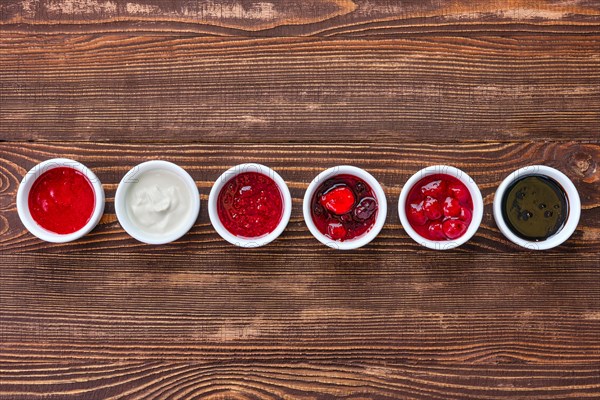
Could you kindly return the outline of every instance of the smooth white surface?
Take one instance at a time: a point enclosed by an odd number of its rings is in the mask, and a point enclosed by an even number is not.
[[[100,181],[94,173],[84,165],[74,160],[63,158],[55,158],[41,162],[30,170],[24,177],[18,188],[16,203],[18,214],[23,224],[32,234],[41,239],[48,242],[61,243],[69,242],[80,238],[91,231],[97,224],[102,216],[104,209],[105,195]],[[67,167],[72,168],[82,173],[88,178],[92,186],[95,198],[95,203],[93,212],[91,217],[87,224],[77,231],[69,234],[58,234],[47,230],[38,225],[32,217],[29,210],[28,203],[29,193],[36,179],[49,170],[59,167]]]
[[[200,208],[199,192],[194,180],[184,169],[173,163],[161,160],[152,160],[140,164],[134,167],[123,177],[118,186],[115,196],[115,210],[119,223],[129,235],[142,242],[149,244],[164,244],[177,240],[189,231],[197,219]],[[188,206],[186,212],[177,215],[180,221],[171,221],[170,229],[160,233],[160,229],[148,228],[134,222],[128,208],[128,200],[135,198],[130,196],[132,190],[136,190],[137,185],[148,177],[147,173],[151,173],[154,171],[164,171],[174,174],[180,181],[183,191],[181,195],[186,197],[185,202]],[[161,180],[163,185],[167,183]]]
[[[460,169],[451,166],[441,165],[435,165],[423,169],[414,174],[404,185],[401,192],[398,203],[398,211],[402,226],[412,239],[418,243],[430,249],[439,250],[448,250],[459,246],[465,243],[475,234],[481,223],[483,215],[483,199],[480,191],[477,185],[470,176]],[[454,240],[444,241],[434,241],[424,238],[411,227],[406,214],[406,203],[408,195],[413,186],[420,180],[426,177],[435,174],[446,174],[458,179],[469,189],[473,204],[472,220],[468,227],[466,232],[460,237]]]
[[[303,212],[305,223],[314,237],[324,244],[332,248],[340,250],[347,250],[359,248],[371,242],[379,233],[384,225],[387,214],[387,200],[383,189],[378,181],[370,174],[366,171],[357,167],[344,165],[330,168],[322,172],[311,182],[306,191],[303,202]],[[377,201],[378,207],[376,219],[372,228],[367,232],[360,236],[350,240],[338,241],[332,239],[321,233],[313,222],[311,210],[311,201],[314,193],[322,182],[335,176],[345,174],[351,175],[360,178],[370,186],[374,193]]]
[[[493,212],[495,221],[498,227],[505,237],[514,243],[525,248],[533,250],[545,250],[558,246],[567,240],[573,233],[576,229],[580,218],[581,208],[580,197],[572,181],[564,174],[560,171],[550,167],[542,165],[534,165],[521,168],[515,171],[505,178],[496,191],[493,206]],[[507,189],[514,181],[532,175],[544,176],[554,180],[561,186],[567,196],[568,208],[568,216],[562,229],[554,235],[543,241],[528,241],[519,237],[512,232],[504,220],[502,213],[502,199]]]
[[[188,189],[185,182],[177,175],[164,169],[153,169],[139,175],[136,183],[131,184],[126,197],[127,210],[129,218],[138,228],[152,234],[159,235],[168,235],[179,228],[179,225],[187,220],[187,216],[191,211],[191,203]]]
[[[273,241],[283,232],[289,221],[291,214],[292,204],[291,195],[288,186],[280,175],[273,170],[261,164],[253,163],[245,163],[233,167],[226,171],[215,181],[209,195],[208,204],[208,209],[210,221],[217,233],[224,239],[230,243],[240,247],[250,248],[263,246]],[[244,238],[236,236],[231,233],[224,227],[219,218],[217,208],[217,202],[219,194],[226,183],[237,175],[247,172],[256,172],[264,175],[272,179],[277,185],[281,193],[283,200],[283,211],[281,219],[275,230],[268,234],[258,238]]]

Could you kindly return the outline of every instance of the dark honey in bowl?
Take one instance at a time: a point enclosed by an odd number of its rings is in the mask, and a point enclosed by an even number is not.
[[[542,241],[552,236],[561,230],[564,225],[568,215],[568,202],[565,192],[557,182],[545,176],[537,175],[529,175],[516,180],[507,189],[502,200],[502,215],[509,229],[516,235],[523,239],[530,241]]]

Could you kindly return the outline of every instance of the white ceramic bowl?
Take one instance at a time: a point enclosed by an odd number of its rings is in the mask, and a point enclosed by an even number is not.
[[[398,207],[398,211],[402,226],[412,239],[418,243],[430,249],[439,250],[448,250],[459,246],[465,243],[475,234],[481,223],[483,215],[483,199],[480,191],[477,185],[470,176],[461,170],[451,166],[441,165],[435,165],[423,169],[414,174],[406,183],[403,187],[399,198]],[[420,180],[426,177],[435,174],[446,174],[458,179],[466,186],[470,193],[473,204],[472,219],[465,233],[460,237],[454,240],[444,241],[433,241],[423,237],[412,228],[406,214],[406,202],[410,191],[415,184]]]
[[[18,214],[23,224],[32,234],[41,239],[48,242],[61,243],[69,242],[80,238],[91,231],[98,223],[102,216],[104,209],[105,197],[103,188],[99,179],[91,170],[84,165],[74,160],[63,158],[55,158],[41,162],[30,170],[24,177],[18,189],[16,202]],[[59,167],[70,167],[80,172],[86,176],[90,182],[92,186],[95,198],[95,206],[91,217],[87,224],[77,231],[69,234],[60,234],[49,231],[43,228],[35,222],[30,213],[28,205],[29,192],[37,178],[47,171]]]
[[[160,160],[151,160],[140,164],[134,167],[123,177],[118,186],[115,196],[115,209],[118,221],[125,231],[131,236],[139,241],[149,244],[163,244],[175,241],[187,233],[197,220],[200,208],[200,202],[198,189],[194,180],[183,168],[171,162]],[[191,211],[186,216],[185,221],[175,230],[166,234],[161,235],[145,231],[137,226],[131,221],[126,205],[126,199],[128,191],[142,174],[152,170],[165,170],[175,174],[183,181],[188,190]]]
[[[223,173],[215,182],[209,194],[208,205],[209,218],[214,228],[221,237],[230,243],[240,247],[250,248],[263,246],[273,241],[283,232],[289,221],[291,215],[292,203],[290,192],[288,186],[280,175],[270,168],[260,164],[254,163],[245,163],[233,167]],[[269,234],[256,238],[243,238],[234,235],[226,229],[220,220],[217,210],[217,202],[219,194],[227,182],[238,175],[247,172],[256,172],[267,176],[273,180],[277,185],[283,198],[283,212],[281,220],[275,229]]]
[[[494,218],[498,227],[505,237],[514,243],[525,248],[533,250],[545,250],[558,246],[567,240],[573,233],[576,229],[580,218],[581,210],[581,204],[578,192],[571,180],[564,174],[558,170],[544,165],[534,165],[521,168],[515,171],[505,178],[496,191],[493,206],[493,210]],[[530,241],[520,238],[511,231],[505,221],[502,215],[502,199],[507,189],[514,181],[532,175],[543,176],[552,179],[560,185],[566,194],[568,205],[568,216],[562,229],[554,235],[543,241]]]
[[[371,242],[379,233],[384,225],[387,214],[387,202],[385,194],[379,182],[369,172],[357,167],[344,165],[330,168],[317,175],[309,185],[306,191],[303,202],[303,212],[305,223],[314,237],[322,243],[332,248],[340,250],[349,250],[359,248]],[[367,232],[362,235],[350,240],[338,241],[332,239],[321,233],[314,223],[312,217],[311,206],[312,198],[319,185],[328,179],[343,174],[351,175],[360,178],[370,186],[374,193],[377,201],[378,206],[377,215],[373,227]]]

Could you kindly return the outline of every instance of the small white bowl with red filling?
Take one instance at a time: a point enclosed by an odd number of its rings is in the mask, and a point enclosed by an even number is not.
[[[84,165],[74,160],[63,158],[57,158],[44,161],[32,168],[24,177],[18,189],[16,202],[18,214],[23,224],[27,230],[40,239],[48,242],[61,243],[69,242],[80,238],[91,231],[98,223],[103,214],[105,195],[100,181],[94,173]]]
[[[469,240],[476,232],[480,225],[483,214],[483,201],[481,193],[478,187],[471,177],[461,170],[454,167],[443,165],[435,165],[420,170],[407,181],[401,192],[398,205],[399,217],[405,230],[414,241],[428,248],[438,250],[447,250],[460,246]]]
[[[359,248],[371,242],[379,233],[384,225],[387,213],[387,203],[385,194],[379,182],[365,170],[352,166],[337,166],[321,172],[310,184],[305,194],[303,202],[303,213],[306,224],[313,236],[322,243],[334,249],[347,250]]]
[[[250,248],[263,246],[275,240],[283,231],[287,225],[291,216],[292,202],[289,188],[281,176],[269,167],[255,163],[247,163],[235,166],[226,171],[216,180],[209,194],[208,205],[209,218],[214,228],[221,237],[230,243],[240,247]]]

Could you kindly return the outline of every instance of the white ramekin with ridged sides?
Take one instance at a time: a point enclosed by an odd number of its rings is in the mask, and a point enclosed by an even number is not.
[[[98,223],[103,215],[105,202],[105,194],[101,183],[97,176],[87,167],[81,163],[77,161],[65,158],[54,158],[42,162],[33,167],[24,177],[21,182],[18,189],[16,202],[18,214],[23,224],[30,233],[42,240],[54,243],[62,243],[74,241],[82,237],[91,231]],[[74,232],[66,234],[55,233],[45,229],[34,220],[29,209],[29,194],[36,180],[43,174],[55,168],[64,168],[64,167],[73,169],[79,172],[87,178],[92,188],[94,196],[94,205],[92,213],[87,223],[80,229]]]
[[[524,248],[531,250],[545,250],[553,248],[560,245],[570,238],[576,229],[578,225],[581,213],[581,203],[579,194],[574,184],[565,174],[558,170],[544,165],[534,165],[521,168],[513,172],[505,178],[496,191],[493,206],[493,213],[496,224],[504,236],[512,242]],[[504,219],[502,211],[502,204],[503,198],[508,188],[516,181],[524,178],[528,176],[537,176],[547,177],[557,183],[562,189],[567,199],[568,211],[567,218],[562,228],[556,233],[545,240],[537,241],[531,241],[521,238],[511,231]]]
[[[365,246],[377,237],[384,225],[387,215],[387,201],[384,190],[379,182],[369,173],[363,169],[354,166],[344,165],[333,167],[323,171],[316,176],[309,185],[305,193],[303,201],[303,215],[306,224],[313,236],[320,242],[331,248],[339,250],[350,250],[359,248]],[[313,220],[311,207],[313,196],[322,183],[339,175],[348,175],[353,176],[367,183],[373,192],[377,203],[377,213],[374,224],[368,231],[357,237],[347,240],[342,241],[333,239],[324,234],[318,229]]]
[[[119,223],[128,234],[139,241],[148,244],[157,245],[169,243],[179,239],[189,231],[198,218],[200,207],[199,191],[193,178],[181,167],[173,163],[162,160],[151,160],[137,165],[127,172],[118,185],[115,197],[115,210]],[[177,196],[167,200],[173,203],[167,207],[175,207],[178,201],[188,205],[185,212],[173,219],[177,221],[177,225],[162,233],[155,231],[154,226],[165,223],[167,217],[161,216],[155,218],[161,218],[156,224],[149,223],[142,226],[136,219],[135,211],[129,203],[133,201],[132,197],[138,189],[136,185],[152,174],[164,176],[169,176],[173,179],[178,179],[177,187],[183,190],[176,190]]]
[[[276,172],[272,169],[264,165],[256,163],[244,163],[232,167],[226,171],[215,181],[210,192],[208,202],[208,211],[211,224],[219,235],[228,242],[236,246],[244,248],[252,248],[264,246],[278,238],[285,229],[290,219],[292,207],[292,201],[289,189],[283,178]],[[258,173],[266,176],[275,182],[282,197],[282,213],[281,218],[273,231],[265,235],[251,238],[237,236],[232,233],[224,226],[219,217],[217,204],[219,195],[229,181],[242,173]]]
[[[457,247],[465,243],[473,237],[478,229],[482,221],[484,204],[483,200],[479,187],[471,177],[463,171],[455,167],[444,165],[434,165],[422,169],[411,176],[402,188],[398,203],[398,211],[401,223],[404,229],[413,240],[426,248],[434,250],[449,250]],[[419,181],[429,176],[438,174],[443,175],[448,175],[458,180],[465,185],[469,192],[473,204],[472,217],[471,221],[464,234],[456,239],[448,240],[431,240],[420,235],[411,225],[407,216],[406,205],[410,191]]]

